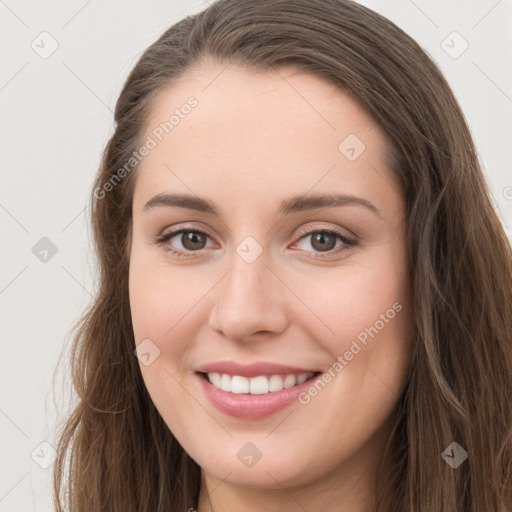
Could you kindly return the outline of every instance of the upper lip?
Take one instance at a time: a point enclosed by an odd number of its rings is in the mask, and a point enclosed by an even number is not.
[[[267,362],[260,362],[244,365],[230,361],[220,361],[201,366],[197,371],[203,373],[214,373],[243,376],[248,378],[260,376],[268,376],[281,374],[286,375],[292,374],[297,375],[308,373],[315,373],[319,370],[308,369],[283,365]]]

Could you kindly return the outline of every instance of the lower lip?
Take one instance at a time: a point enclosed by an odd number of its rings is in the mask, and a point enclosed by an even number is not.
[[[224,391],[214,386],[205,378],[200,374],[196,374],[208,398],[217,409],[224,413],[238,418],[249,419],[259,419],[273,414],[285,408],[298,399],[298,395],[312,384],[320,374],[317,374],[303,383],[284,390],[259,395],[246,393],[238,394]]]

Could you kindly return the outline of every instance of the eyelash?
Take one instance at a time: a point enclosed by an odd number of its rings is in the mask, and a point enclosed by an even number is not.
[[[313,252],[315,258],[325,258],[341,252],[349,250],[356,246],[357,242],[337,230],[330,228],[323,228],[319,229],[306,230],[299,233],[298,241],[299,241],[306,237],[317,233],[328,234],[336,236],[343,242],[342,246],[323,253],[321,252]],[[175,236],[182,233],[189,232],[200,234],[210,238],[208,234],[201,230],[190,228],[180,228],[153,239],[153,243],[162,246],[168,241]],[[183,251],[174,249],[167,245],[163,248],[176,256],[185,258],[194,257],[196,253],[201,251]]]

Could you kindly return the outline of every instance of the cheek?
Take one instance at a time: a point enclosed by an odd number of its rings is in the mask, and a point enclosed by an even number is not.
[[[194,308],[201,296],[202,285],[200,276],[194,271],[192,266],[176,269],[172,269],[158,253],[154,248],[147,249],[135,246],[131,254],[129,282],[130,305],[136,342],[140,343],[141,339],[153,337],[158,340],[163,340],[172,335],[174,326]]]
[[[182,376],[181,372],[183,368],[182,362],[193,346],[194,336],[191,324],[198,315],[198,302],[204,293],[201,289],[205,286],[198,286],[190,282],[184,287],[184,276],[182,271],[173,272],[147,257],[145,261],[143,255],[137,255],[131,260],[129,286],[131,314],[136,346],[147,347],[151,355],[151,362],[147,366],[139,356],[140,368],[145,384],[154,404],[164,418],[174,418],[173,413],[190,407],[189,400],[180,383]]]
[[[409,283],[405,262],[398,250],[392,251],[384,250],[375,258],[350,266],[320,272],[312,279],[310,275],[295,279],[295,288],[309,308],[302,308],[302,320],[298,314],[295,321],[300,323],[301,330],[322,349],[329,354],[332,362],[329,366],[328,385],[339,398],[340,408],[353,411],[360,424],[374,425],[365,415],[371,411],[376,415],[378,410],[384,419],[394,401],[398,398],[406,379],[412,350],[412,313],[410,307]],[[315,399],[316,390],[311,390],[311,396],[304,396],[304,403]],[[320,398],[315,407],[325,405]]]
[[[351,266],[349,265],[335,269],[321,269],[313,275],[289,276],[289,280],[294,283],[294,290],[297,296],[301,298],[304,306],[297,302],[297,312],[301,312],[302,317],[301,326],[309,332],[312,338],[329,346],[331,354],[344,352],[349,349],[352,340],[359,339],[362,343],[377,330],[384,337],[385,330],[392,339],[399,341],[408,330],[409,312],[409,292],[407,276],[404,265],[382,259],[376,264],[370,263]]]

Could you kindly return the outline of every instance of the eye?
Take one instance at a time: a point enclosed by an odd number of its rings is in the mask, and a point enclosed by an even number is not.
[[[311,237],[309,244],[313,249],[301,248],[308,252],[312,252],[313,257],[320,258],[329,256],[347,250],[356,245],[356,241],[348,237],[343,233],[337,230],[329,228],[324,228],[300,232],[300,239],[294,244],[299,244],[304,241],[309,237]],[[193,257],[194,254],[206,248],[206,243],[210,236],[204,232],[196,229],[190,229],[182,228],[165,233],[153,242],[164,247],[164,249],[179,257]],[[181,247],[176,248],[175,244],[181,244]],[[338,240],[342,243],[337,246],[336,244]],[[171,241],[176,238],[175,242]],[[327,253],[324,257],[323,253]]]
[[[204,244],[209,237],[207,234],[202,231],[194,229],[179,229],[167,233],[156,239],[154,242],[165,247],[164,248],[177,256],[184,257],[190,257],[194,255],[192,253],[205,248]],[[175,237],[182,247],[183,248],[176,248],[170,243]]]
[[[337,230],[330,228],[321,228],[299,233],[301,236],[297,244],[308,239],[309,237],[310,241],[304,244],[313,248],[313,256],[317,258],[327,257],[340,252],[345,251],[356,245],[356,241],[348,237],[343,233]],[[336,246],[337,240],[341,241],[340,245]],[[306,251],[310,250],[306,247]]]

